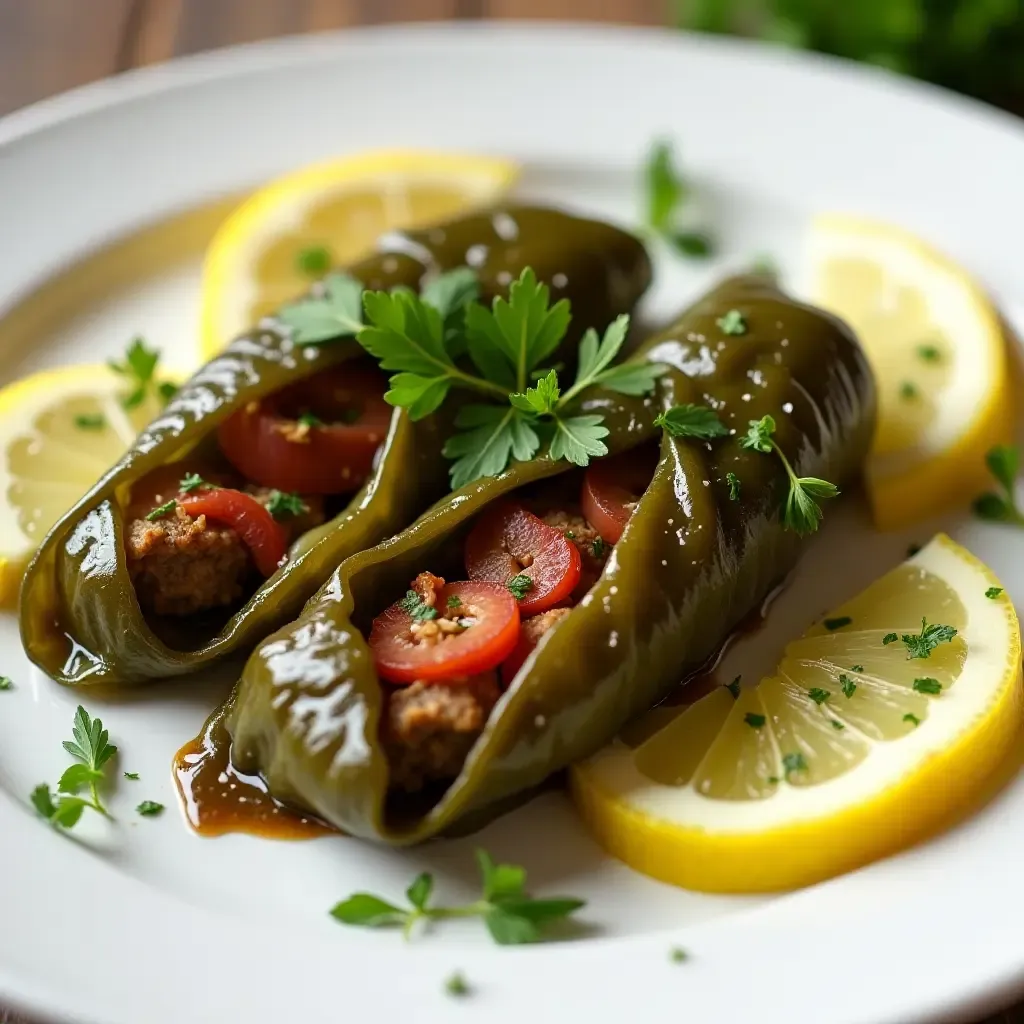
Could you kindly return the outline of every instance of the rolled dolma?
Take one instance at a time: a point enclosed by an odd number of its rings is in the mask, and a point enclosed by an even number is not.
[[[560,769],[600,748],[632,717],[656,704],[710,656],[795,564],[801,540],[782,520],[790,480],[781,458],[739,444],[751,421],[771,415],[779,448],[796,471],[841,483],[857,471],[871,438],[875,406],[874,381],[856,340],[845,324],[818,310],[792,301],[764,279],[740,277],[718,286],[632,357],[668,366],[654,398],[597,392],[585,404],[604,412],[609,456],[588,466],[581,499],[583,514],[550,512],[551,503],[568,508],[563,492],[580,494],[579,469],[545,457],[514,463],[499,476],[478,480],[439,502],[400,535],[345,560],[297,620],[270,637],[251,655],[225,715],[236,767],[262,774],[274,795],[358,836],[393,844],[411,844],[443,831],[476,826]],[[448,688],[450,703],[419,681],[411,686],[400,657],[385,666],[379,646],[397,607],[420,619],[423,606],[465,608],[469,584],[444,584],[483,564],[474,539],[482,531],[504,531],[503,552],[515,554],[515,534],[542,493],[548,511],[543,522],[583,550],[582,596],[551,606],[561,595],[532,579],[541,614],[520,613],[538,628],[502,665],[503,693],[493,676],[472,676]],[[440,733],[427,730],[417,751],[402,750],[396,700],[418,728],[447,714],[453,730],[482,708],[482,720],[451,764],[452,746],[439,752]],[[689,404],[714,412],[729,434],[719,437],[671,436],[654,422],[660,410]],[[611,502],[602,474],[628,491],[633,477],[636,500]],[[587,548],[600,563],[587,578]],[[615,545],[584,531],[596,525]]]
[[[21,632],[26,651],[34,663],[58,681],[72,685],[129,684],[181,674],[253,644],[293,617],[340,561],[401,529],[448,490],[439,414],[417,422],[383,403],[384,378],[352,337],[330,338],[331,325],[314,324],[322,344],[300,344],[290,325],[269,318],[199,370],[134,442],[130,450],[53,528],[28,569],[21,596]],[[578,313],[578,330],[630,310],[651,281],[648,256],[637,239],[611,226],[548,209],[509,206],[461,218],[448,224],[384,238],[378,253],[347,271],[368,289],[424,286],[448,270],[468,266],[476,273],[482,299],[501,294],[527,265]],[[328,441],[359,428],[359,448],[341,467]],[[331,408],[328,424],[316,415],[323,403]],[[331,277],[312,297],[330,295]]]

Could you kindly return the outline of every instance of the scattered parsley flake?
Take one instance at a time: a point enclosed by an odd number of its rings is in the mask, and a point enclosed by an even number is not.
[[[299,251],[296,258],[296,266],[300,273],[310,277],[317,278],[322,276],[330,269],[332,261],[330,251],[323,245],[306,247]]]
[[[936,678],[928,677],[923,677],[921,678],[915,678],[913,682],[913,689],[918,692],[931,695],[937,695],[941,693],[943,687]]]
[[[691,437],[701,439],[710,439],[728,435],[728,430],[710,407],[686,403],[669,408],[655,418],[654,425],[662,427],[669,435],[675,438]]]
[[[136,781],[140,779],[139,773],[135,772],[124,772],[123,777],[129,780]]]
[[[676,963],[686,962],[689,958],[689,954],[685,950],[680,947],[674,947],[670,950],[669,957],[671,962]]]
[[[910,381],[904,381],[900,386],[900,397],[906,400],[912,400],[919,396],[919,390],[916,384]]]
[[[463,997],[469,994],[470,989],[464,975],[460,972],[456,971],[447,978],[444,984],[445,992],[449,995],[457,997]]]
[[[714,253],[714,242],[711,236],[706,233],[697,231],[672,231],[665,235],[667,241],[681,255],[692,258],[707,258]]]
[[[848,616],[841,616],[843,617],[829,618],[825,619],[823,623],[824,627],[831,632],[852,624],[853,620]]]
[[[506,583],[507,588],[517,600],[522,600],[532,588],[534,584],[533,578],[525,574],[521,573],[510,578]]]
[[[606,542],[600,537],[598,537],[593,540],[591,547],[592,553],[594,558],[599,559],[604,556],[606,548]]]
[[[744,715],[744,722],[753,728],[758,729],[762,728],[766,724],[766,719],[765,715],[749,712]]]
[[[166,515],[176,508],[177,502],[174,498],[152,510],[144,517],[149,521],[154,521]]]
[[[149,349],[141,336],[136,336],[129,345],[122,361],[108,360],[108,367],[126,380],[128,392],[121,396],[121,405],[127,411],[131,411],[143,403],[149,394],[154,394],[164,403],[177,391],[176,386],[168,382],[160,383],[156,378],[156,371],[161,353],[156,349]]]
[[[831,692],[822,688],[815,687],[808,690],[808,697],[817,704],[820,705],[827,701],[831,696]]]
[[[720,330],[727,335],[736,336],[746,335],[748,328],[747,322],[738,309],[730,309],[722,316],[717,319],[716,323]]]
[[[735,473],[727,472],[726,476],[726,480],[729,490],[729,494],[730,500],[735,501],[739,500],[741,489],[741,482]]]
[[[189,493],[195,490],[209,486],[198,473],[191,473],[182,478],[179,483],[179,491],[183,493]]]
[[[864,672],[864,665],[856,664],[851,667],[851,671],[862,673]]]
[[[921,720],[915,715],[911,713],[908,713],[904,715],[902,720],[906,722],[912,722],[916,726],[920,725]]]
[[[456,595],[452,595],[447,598],[446,605],[447,608],[453,610],[460,608],[462,605],[461,599]]]
[[[800,771],[806,771],[808,766],[802,752],[784,754],[782,761],[784,770],[784,774],[787,781],[792,773]]]
[[[899,637],[895,632],[890,632],[883,637],[882,642],[883,646],[887,646],[891,643],[898,641]]]
[[[903,634],[900,639],[906,647],[908,652],[908,660],[927,658],[939,644],[951,642],[958,632],[954,627],[947,625],[929,624],[923,616],[920,634]]]
[[[14,689],[13,681],[9,677],[0,675],[0,691],[8,691]]]
[[[938,362],[941,358],[941,352],[935,345],[927,344],[917,346],[917,353],[919,357],[928,362]]]
[[[846,674],[843,673],[839,675],[839,681],[841,685],[844,696],[848,699],[852,697],[857,688],[857,683]]]
[[[296,422],[301,427],[309,429],[320,427],[324,425],[322,420],[314,414],[309,412],[303,412],[298,418]]]
[[[410,615],[414,621],[427,621],[436,618],[438,614],[435,608],[425,603],[419,593],[409,588],[405,597],[398,602],[399,606]]]
[[[989,587],[985,592],[985,597],[989,599],[996,599],[1004,592],[1002,587]]]
[[[106,419],[100,412],[95,414],[79,414],[74,417],[74,423],[77,428],[87,430],[98,430],[103,429],[106,425]]]
[[[726,684],[726,687],[732,695],[735,700],[739,698],[741,686],[741,676],[737,675],[730,683]]]
[[[145,800],[136,806],[137,813],[142,816],[156,816],[162,813],[164,809],[164,805],[158,802],[150,800]]]
[[[575,532],[567,528],[564,532],[565,539],[571,540],[575,540],[576,536]]]
[[[845,728],[843,723],[835,719],[831,719],[830,723],[835,730],[841,730]]]
[[[266,510],[276,519],[281,519],[288,516],[297,517],[309,512],[309,508],[299,495],[295,493],[286,493],[276,490],[272,490],[266,502]]]

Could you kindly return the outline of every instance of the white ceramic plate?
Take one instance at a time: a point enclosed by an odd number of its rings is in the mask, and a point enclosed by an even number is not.
[[[140,772],[142,782],[121,781],[112,803],[119,824],[57,835],[33,816],[26,795],[40,779],[57,780],[77,694],[63,691],[27,665],[12,616],[0,621],[0,666],[18,688],[0,696],[0,998],[46,1015],[110,1024],[416,1019],[427,1024],[466,1013],[493,1022],[664,1019],[847,1024],[935,1020],[1007,997],[1023,977],[1024,782],[1018,781],[956,830],[869,869],[793,895],[770,899],[713,898],[674,890],[641,877],[605,857],[582,830],[565,798],[553,793],[495,823],[479,836],[408,851],[381,850],[343,837],[300,843],[195,838],[180,818],[168,768],[174,749],[194,733],[226,682],[176,682],[112,703],[86,695],[121,749],[120,769]],[[983,277],[1011,318],[1024,293],[1019,255],[1024,229],[1024,130],[1012,117],[881,73],[727,41],[621,29],[451,26],[362,32],[238,49],[108,81],[0,121],[0,313],[111,240],[312,159],[378,145],[448,147],[508,154],[526,163],[523,194],[567,203],[629,223],[636,213],[635,165],[655,135],[672,136],[697,182],[724,253],[712,266],[663,266],[650,310],[668,315],[721,272],[767,250],[792,272],[807,216],[820,208],[855,210],[898,221],[941,245]],[[42,364],[113,354],[136,331],[147,333],[185,367],[194,358],[196,245],[119,278],[130,243],[50,285],[0,357],[5,378]],[[453,924],[405,946],[396,934],[342,928],[326,915],[335,900],[361,888],[398,896],[415,872],[430,868],[446,898],[472,894],[472,847],[525,863],[536,891],[585,896],[587,933],[574,941],[527,948],[495,948],[475,922]],[[755,673],[771,664],[786,635],[902,557],[907,541],[931,535],[926,525],[906,536],[874,537],[856,499],[834,509],[766,630],[731,654],[729,666]],[[1024,601],[1024,548],[1018,535],[965,520],[944,525],[1000,572],[1012,595]],[[456,1007],[442,982],[456,967],[466,973],[475,994]],[[132,809],[144,797],[168,804],[162,819],[140,819]],[[75,292],[91,265],[116,268]],[[686,965],[668,962],[672,944],[692,953]]]

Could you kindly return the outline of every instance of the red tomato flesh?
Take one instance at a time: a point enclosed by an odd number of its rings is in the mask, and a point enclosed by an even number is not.
[[[191,517],[204,515],[210,520],[229,527],[239,534],[243,542],[249,549],[258,571],[265,577],[272,575],[286,555],[287,549],[285,530],[253,496],[233,489],[220,488],[199,491],[179,499],[178,504]]]
[[[640,498],[651,482],[657,458],[656,452],[646,450],[632,451],[593,462],[586,470],[581,497],[583,515],[606,543],[614,545],[618,542]]]
[[[521,615],[528,616],[549,609],[569,599],[581,577],[582,563],[579,551],[563,534],[520,506],[504,502],[484,513],[474,527],[466,541],[464,556],[468,575],[473,580],[486,580],[504,584],[514,577],[524,574],[532,582],[518,603]]]
[[[390,683],[405,685],[418,681],[459,683],[476,674],[496,668],[515,647],[519,636],[520,616],[515,599],[504,585],[487,582],[467,581],[447,584],[436,591],[438,617],[449,616],[470,624],[460,632],[448,634],[436,642],[415,635],[412,626],[422,627],[438,620],[415,619],[401,602],[395,603],[374,619],[368,641],[374,657],[379,676]],[[458,608],[449,612],[449,599],[459,600]]]
[[[342,365],[278,391],[236,412],[219,426],[218,438],[222,452],[248,481],[287,492],[327,495],[353,492],[363,485],[372,470],[374,457],[386,437],[393,409],[383,399],[387,379],[374,368]],[[308,414],[320,423],[303,426],[299,418]]]

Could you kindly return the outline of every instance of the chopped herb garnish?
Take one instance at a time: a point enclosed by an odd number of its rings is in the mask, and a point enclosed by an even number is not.
[[[922,549],[922,545],[915,543],[913,543],[907,546],[906,554],[908,558],[915,556]]]
[[[817,704],[820,705],[827,701],[831,696],[831,692],[822,688],[815,687],[808,690],[808,697]]]
[[[839,675],[839,681],[841,685],[844,696],[849,699],[853,695],[857,688],[857,683],[846,674],[843,673]],[[855,665],[854,671],[859,670]]]
[[[928,362],[938,362],[941,358],[941,352],[935,345],[927,344],[917,346],[917,353],[919,357]]]
[[[679,230],[676,225],[679,212],[689,199],[690,189],[675,165],[672,148],[668,142],[658,141],[652,145],[644,169],[645,218],[647,227],[660,236],[679,254],[692,258],[704,258],[712,254],[714,248],[712,239],[704,232],[692,230]]]
[[[176,393],[176,386],[167,382],[161,383],[157,381],[155,375],[160,356],[159,350],[147,348],[144,339],[136,336],[128,347],[123,361],[109,360],[107,366],[125,379],[128,389],[121,399],[121,404],[125,410],[130,411],[143,403],[148,395],[153,392],[164,403]]]
[[[601,537],[597,537],[593,541],[591,546],[593,557],[599,559],[604,556],[606,548],[606,542]]]
[[[518,574],[508,580],[506,583],[507,588],[517,600],[522,600],[533,586],[534,582],[532,578],[525,574]]]
[[[281,519],[288,516],[297,517],[306,513],[310,510],[307,505],[297,493],[285,493],[273,489],[267,499],[265,509],[276,519]]]
[[[687,403],[669,408],[655,418],[654,425],[662,427],[669,435],[676,438],[685,437],[708,439],[726,436],[729,432],[713,410],[706,406]]]
[[[198,473],[191,473],[182,478],[179,483],[179,491],[183,493],[188,493],[201,488],[210,486],[206,482]]]
[[[937,679],[928,677],[914,679],[913,684],[913,689],[918,692],[931,695],[936,695],[940,694],[942,690],[942,686]]]
[[[851,666],[851,671],[863,673],[864,671],[864,666],[859,664],[854,664],[856,665]]]
[[[309,429],[324,426],[323,421],[315,415],[309,412],[303,412],[298,418],[296,422],[301,427]],[[358,418],[358,412],[355,417]]]
[[[792,773],[800,771],[806,771],[808,766],[802,753],[797,752],[784,754],[782,761],[784,770],[784,774],[787,781]]]
[[[565,538],[569,540],[575,540],[576,536],[575,532],[571,530],[567,529],[564,533]]]
[[[773,417],[767,415],[758,420],[750,420],[747,434],[740,438],[740,446],[764,453],[775,452],[782,462],[789,479],[789,491],[784,505],[783,518],[784,526],[800,535],[816,531],[822,518],[822,511],[815,498],[825,499],[837,496],[840,492],[835,485],[819,478],[809,477],[797,477],[789,461],[773,437],[776,427]]]
[[[457,997],[462,997],[468,995],[470,991],[469,985],[464,976],[461,972],[456,971],[447,978],[444,985],[445,991],[449,995]]]
[[[727,472],[726,477],[726,482],[728,486],[730,500],[735,501],[739,500],[741,489],[741,482],[737,476],[731,472]]]
[[[903,716],[902,720],[905,722],[911,722],[916,726],[920,725],[921,720],[915,715],[911,713],[908,713]]]
[[[849,625],[853,622],[852,618],[848,616],[841,616],[843,617],[829,618],[825,619],[823,623],[824,627],[830,631],[834,631]]]
[[[910,381],[904,381],[900,386],[900,397],[906,400],[911,400],[915,398],[919,395],[919,390],[916,384]]]
[[[330,268],[332,260],[330,252],[325,246],[312,246],[300,250],[296,258],[296,266],[301,273],[314,278],[324,275]]]
[[[845,728],[843,723],[835,719],[831,719],[830,723],[835,730],[841,730]]]
[[[7,676],[0,676],[0,691],[5,691],[12,690],[14,687],[13,681]]]
[[[758,729],[762,728],[766,724],[766,719],[765,715],[749,712],[744,715],[744,722],[753,728]]]
[[[670,950],[669,957],[671,962],[676,963],[681,963],[687,961],[689,957],[688,953],[680,947],[674,947]]]
[[[893,632],[890,632],[883,637],[882,642],[883,646],[887,646],[891,643],[898,641],[899,638],[897,634]]]
[[[52,793],[48,785],[43,782],[32,791],[31,800],[38,813],[55,827],[70,828],[76,824],[87,807],[105,816],[111,817],[99,797],[98,784],[104,777],[104,767],[117,751],[117,747],[109,743],[109,737],[100,719],[92,719],[84,708],[79,704],[73,722],[73,739],[62,743],[65,750],[76,762],[66,769],[59,780],[56,793]],[[88,787],[88,797],[76,795],[84,787]]]
[[[728,335],[741,336],[747,333],[747,323],[743,315],[736,309],[730,309],[721,317],[716,320],[716,324],[722,332]]]
[[[134,781],[139,781],[140,777],[139,773],[135,772],[124,772],[123,774],[124,778]]]
[[[990,587],[985,592],[986,598],[995,599],[999,597],[1004,592],[1002,587]]]
[[[447,609],[454,610],[459,608],[463,605],[461,600],[457,595],[452,595],[447,598],[446,605]]]
[[[177,502],[174,498],[167,502],[153,509],[144,517],[149,521],[154,521],[166,515],[176,508]]]
[[[900,639],[906,647],[908,652],[908,660],[927,658],[939,644],[951,642],[956,635],[958,631],[950,625],[928,624],[923,616],[920,634],[903,634]],[[882,642],[888,641],[888,635]]]
[[[414,621],[425,621],[435,619],[438,614],[435,608],[425,603],[420,594],[410,588],[407,592],[405,597],[398,602],[399,606],[410,615]]]
[[[1019,470],[1020,456],[1018,448],[1013,445],[998,445],[989,450],[986,456],[986,465],[999,486],[998,493],[989,492],[981,495],[973,502],[973,508],[976,515],[985,520],[1024,526],[1024,516],[1017,504],[1015,494],[1015,481]]]
[[[467,905],[456,907],[431,907],[429,902],[433,889],[433,877],[427,873],[420,874],[405,891],[411,907],[402,908],[369,893],[357,893],[336,905],[329,913],[343,924],[368,927],[401,926],[406,936],[410,936],[418,921],[475,916],[482,918],[493,940],[499,944],[520,944],[538,941],[546,927],[568,916],[585,905],[583,900],[565,897],[534,899],[525,891],[526,871],[518,865],[494,863],[486,851],[478,848],[476,855],[482,878],[482,898]]]
[[[164,809],[164,805],[158,802],[150,800],[143,800],[136,808],[137,813],[142,816],[155,816],[161,814]]]
[[[739,698],[741,687],[741,676],[737,675],[730,683],[726,684],[726,687],[730,692],[735,700]]]
[[[776,776],[769,776],[766,781],[770,784],[777,784],[782,780]]]
[[[96,414],[79,414],[74,417],[74,423],[77,428],[87,430],[98,430],[103,429],[106,425],[106,420],[103,414],[98,413]]]
[[[665,235],[666,239],[678,253],[687,257],[704,258],[714,254],[714,242],[708,234],[696,231],[674,231]]]

